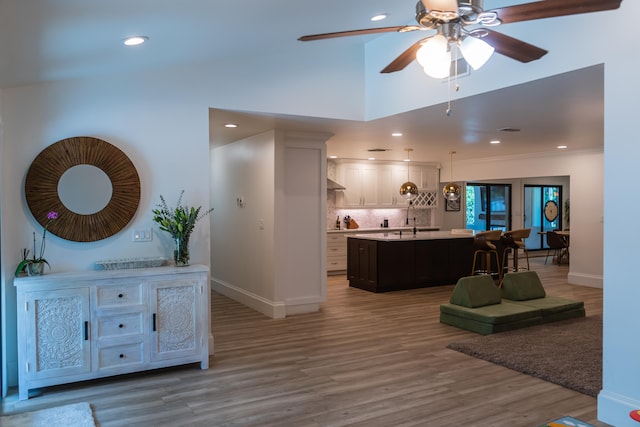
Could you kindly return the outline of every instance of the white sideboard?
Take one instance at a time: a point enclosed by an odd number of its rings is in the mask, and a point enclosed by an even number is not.
[[[16,278],[13,282],[17,289],[17,315],[19,382],[19,400],[29,398],[29,389],[183,364],[199,362],[201,369],[207,369],[209,362],[209,317],[210,298],[208,268],[202,265],[185,267],[162,267],[124,270],[75,272]]]

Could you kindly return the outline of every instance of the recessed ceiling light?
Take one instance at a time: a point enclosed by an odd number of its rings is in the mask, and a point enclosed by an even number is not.
[[[376,21],[380,21],[385,19],[389,16],[386,14],[380,14],[373,16],[371,19],[371,21],[376,22]]]
[[[338,157],[336,155],[332,155],[328,157],[331,159],[335,159]]]
[[[228,123],[224,125],[224,127],[229,128],[236,128],[238,127],[237,124],[232,123]]]
[[[369,157],[368,160],[376,160],[376,158],[374,157]]]
[[[142,44],[149,40],[150,39],[146,36],[132,36],[134,37],[129,37],[123,40],[123,44],[127,46],[134,46]]]
[[[556,147],[559,149],[565,149],[569,147],[565,145],[564,145],[560,145]]]
[[[499,140],[492,140],[491,139],[490,144],[499,144],[502,142]]]
[[[391,134],[393,137],[399,137],[403,135],[401,132],[395,132]]]

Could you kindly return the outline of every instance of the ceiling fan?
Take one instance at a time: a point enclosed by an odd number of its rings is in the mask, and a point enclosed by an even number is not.
[[[478,69],[487,61],[494,51],[521,62],[526,63],[540,58],[549,52],[543,49],[520,40],[492,30],[488,28],[503,24],[554,17],[617,9],[623,0],[546,0],[487,10],[483,8],[484,0],[420,0],[416,6],[416,20],[419,25],[407,25],[335,32],[302,36],[297,40],[308,41],[339,37],[394,32],[403,32],[435,30],[436,34],[420,40],[413,44],[383,69],[380,73],[390,73],[402,70],[416,58],[426,73],[432,77],[443,78],[449,76],[451,61],[451,46],[457,46],[465,59],[474,69]]]

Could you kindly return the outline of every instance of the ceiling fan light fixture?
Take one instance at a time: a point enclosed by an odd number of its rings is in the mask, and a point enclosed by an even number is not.
[[[468,36],[463,39],[459,46],[463,57],[470,66],[475,70],[477,70],[483,66],[491,57],[495,50],[494,48],[484,41],[478,38],[472,36]]]
[[[451,60],[451,54],[448,42],[445,36],[438,34],[426,40],[416,53],[416,60],[423,68],[426,74],[434,78],[444,78],[449,77]]]

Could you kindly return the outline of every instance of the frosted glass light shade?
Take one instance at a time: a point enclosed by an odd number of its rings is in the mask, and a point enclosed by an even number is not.
[[[463,56],[467,63],[475,70],[481,68],[488,60],[492,55],[494,51],[494,48],[484,41],[478,38],[472,36],[468,36],[460,43],[460,49]]]
[[[430,76],[436,78],[445,78],[449,76],[451,60],[451,54],[448,45],[447,39],[442,35],[436,35],[426,40],[418,50],[416,53],[416,60],[424,69],[425,73]]]
[[[401,185],[400,190],[400,195],[404,198],[408,200],[410,200],[414,198],[418,195],[418,188],[416,184],[410,181],[408,181]]]

